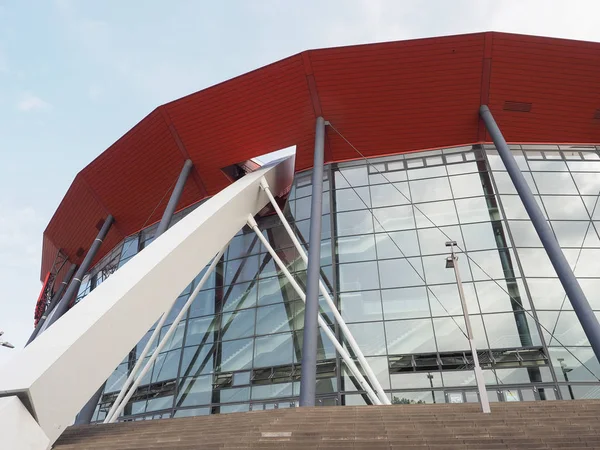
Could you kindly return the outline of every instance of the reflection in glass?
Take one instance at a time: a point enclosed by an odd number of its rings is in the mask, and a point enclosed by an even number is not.
[[[386,289],[381,292],[383,303],[383,309],[385,320],[415,318],[424,317],[428,317],[430,314],[429,304],[426,289],[425,287],[414,287],[416,288]]]
[[[340,308],[343,319],[347,322],[352,322],[373,321],[382,320],[382,309],[380,291],[376,290],[374,291],[354,292],[342,293],[339,298],[340,304]]]
[[[433,330],[432,321],[429,319],[416,319],[396,321],[386,321],[385,327],[388,350],[388,354],[405,354],[426,353],[435,352],[436,348]]]

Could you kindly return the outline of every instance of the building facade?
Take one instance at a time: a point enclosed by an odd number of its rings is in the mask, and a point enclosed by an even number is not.
[[[356,340],[393,403],[478,402],[473,367],[454,271],[445,267],[449,240],[457,241],[459,268],[490,401],[542,401],[577,398],[596,398],[600,395],[599,366],[562,287],[493,145],[472,145],[325,165],[321,246],[321,276]],[[305,306],[251,230],[242,230],[231,242],[217,268],[126,407],[122,420],[200,415],[297,406]],[[597,207],[600,191],[600,149],[593,146],[546,145],[511,145],[512,151],[594,310],[600,310],[600,214]],[[321,331],[318,358],[317,405],[358,405],[370,402]],[[156,225],[127,238],[89,272],[78,298],[83,301],[86,293],[151,242]],[[301,242],[308,243],[311,196],[311,171],[298,172],[284,210]],[[276,215],[261,218],[259,226],[300,284],[305,287],[306,268]],[[149,336],[150,332],[124,360],[108,380],[93,420],[103,419]],[[202,274],[180,295],[163,328],[165,333]],[[340,337],[324,301],[320,310]],[[178,213],[174,221],[191,211],[192,207]]]

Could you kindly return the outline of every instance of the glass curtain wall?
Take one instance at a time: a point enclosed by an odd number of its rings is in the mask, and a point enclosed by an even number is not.
[[[494,147],[469,146],[328,165],[325,169],[321,237],[321,277],[392,403],[478,402],[464,320],[453,269],[445,268],[449,239],[458,242],[458,261],[474,335],[491,401],[520,401],[599,397],[598,365]],[[289,407],[298,403],[304,304],[252,231],[245,228],[236,235],[217,267],[125,409],[121,420],[137,420]],[[599,310],[600,208],[596,208],[600,186],[600,158],[596,149],[549,146],[541,148],[513,146],[516,157],[594,308]],[[317,396],[319,405],[360,405],[369,401],[322,332],[319,341]],[[91,271],[81,290],[80,298],[152,241],[155,225],[126,240]],[[308,243],[311,196],[310,171],[297,174],[284,211],[301,242]],[[261,218],[258,225],[304,290],[306,268],[276,215]],[[102,420],[149,337],[151,329],[109,378],[94,420]],[[164,334],[204,273],[200,273],[179,297],[160,334]],[[340,334],[321,298],[321,312],[341,341]],[[190,208],[177,214],[177,221],[194,209]]]

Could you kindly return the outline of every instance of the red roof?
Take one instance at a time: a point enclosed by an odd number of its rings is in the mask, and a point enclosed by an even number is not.
[[[44,232],[41,278],[49,271],[57,249],[61,248],[72,262],[80,263],[96,235],[98,223],[110,213],[116,220],[98,256],[97,261],[126,236],[159,219],[165,206],[156,206],[176,179],[185,159],[191,158],[195,167],[178,207],[182,208],[221,190],[230,182],[220,169],[287,146],[297,145],[296,170],[311,168],[315,118],[321,114],[367,156],[381,155],[490,141],[478,116],[479,104],[488,104],[508,142],[600,143],[600,44],[490,32],[464,35],[305,51],[246,74],[158,107],[78,174]],[[327,133],[326,162],[356,159],[357,153],[330,129]]]

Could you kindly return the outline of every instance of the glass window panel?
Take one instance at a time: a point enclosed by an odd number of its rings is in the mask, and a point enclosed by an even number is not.
[[[387,357],[366,357],[367,361],[369,365],[373,371],[377,379],[381,385],[383,389],[390,389],[390,384],[389,363]]]
[[[446,176],[442,178],[436,178],[424,180],[410,181],[410,188],[413,202],[417,203],[442,200],[453,198],[450,189],[450,185]]]
[[[409,258],[407,259],[397,259],[383,260],[379,261],[379,271],[381,286],[382,289],[388,288],[424,285],[424,276],[420,258]]]
[[[255,306],[257,297],[257,284],[255,281],[250,283],[242,283],[231,286],[225,290],[223,305],[223,310],[227,311]]]
[[[455,164],[451,164],[446,167],[449,175],[466,174],[464,173],[478,172],[478,166],[476,162],[467,162],[469,163]],[[460,157],[463,155],[448,155],[446,157],[449,163],[454,161],[450,161],[449,158],[451,156],[456,157]]]
[[[354,292],[341,294],[339,299],[341,312],[343,319],[347,322],[352,322],[373,321],[382,320],[382,308],[381,304],[380,291],[376,290],[374,291]]]
[[[239,283],[241,282],[253,280],[258,274],[259,260],[258,254],[241,259],[226,262],[225,280],[225,284]]]
[[[527,278],[527,284],[533,300],[534,305],[537,310],[552,309],[561,309],[561,304],[563,309],[571,309],[570,302],[566,299],[564,291],[558,278]],[[585,280],[579,280],[581,284]],[[585,291],[584,287],[581,288]]]
[[[374,356],[386,354],[386,344],[384,334],[383,322],[371,322],[369,323],[347,324],[350,331],[354,337],[359,347],[365,356]]]
[[[463,316],[434,318],[433,321],[436,338],[439,351],[464,351],[470,348],[468,340],[466,336],[466,328]],[[476,342],[482,334],[476,331],[477,326],[475,325],[477,316],[471,316],[471,323],[473,327],[473,334]],[[485,348],[487,345],[476,344],[478,348]]]
[[[552,221],[552,228],[561,247],[582,247],[590,222],[564,221]]]
[[[128,238],[124,241],[122,250],[120,258],[121,261],[128,259],[137,254],[138,248],[139,239],[139,235],[135,235],[135,236]]]
[[[384,184],[371,186],[371,195],[372,205],[374,208],[390,206],[402,205],[410,203],[410,193],[407,182],[402,183]]]
[[[220,403],[239,402],[244,401],[248,401],[250,398],[250,387],[246,387],[242,388],[237,388],[223,389],[219,390],[217,395],[220,397]]]
[[[155,361],[153,369],[151,381],[156,382],[176,379],[178,373],[181,350],[179,349],[169,352],[160,354]]]
[[[432,322],[431,319],[411,319],[413,320],[389,321],[386,322],[385,327],[388,350],[388,354],[406,354],[425,353],[436,352],[436,347],[433,332]]]
[[[419,242],[417,239],[417,234],[415,230],[386,233],[376,234],[375,237],[377,249],[377,254],[379,259],[394,258],[417,256],[420,254],[419,246]]]
[[[584,161],[568,161],[568,166],[571,171],[576,172],[600,172],[600,161],[591,161],[588,160]],[[585,152],[584,151],[583,155],[586,160],[589,154],[589,153]]]
[[[498,209],[490,211],[485,197],[474,197],[476,198],[458,199],[455,202],[458,213],[458,216],[461,223],[480,222],[499,218],[497,210]]]
[[[435,371],[427,373],[423,372],[415,373],[397,373],[391,375],[391,389],[406,389],[423,388],[442,387],[442,381],[440,372]],[[393,394],[397,396],[401,394]]]
[[[364,210],[362,211],[357,211],[341,213],[337,213],[337,228],[338,236],[342,236],[373,233],[373,219],[369,210]],[[381,212],[386,210],[377,210]]]
[[[120,391],[124,383],[128,376],[128,364],[121,364],[112,372],[108,379],[106,383],[105,392],[115,392]]]
[[[581,195],[591,195],[595,196],[599,195],[600,191],[600,173],[581,173],[574,172],[572,175],[574,179],[578,189]]]
[[[251,254],[255,254],[258,253],[260,247],[257,236],[253,233],[243,233],[235,236],[231,241],[228,247],[227,254],[227,258],[228,260],[240,258],[248,254],[249,250],[252,248]]]
[[[223,314],[222,318],[221,333],[221,340],[228,340],[237,339],[253,335],[254,331],[255,309],[247,309]]]
[[[277,383],[279,384],[258,385],[252,386],[252,399],[255,400],[287,397],[293,395],[292,383]]]
[[[494,148],[492,149],[486,149],[486,155],[487,153],[489,163],[492,170],[506,170],[504,165],[496,149]],[[521,150],[511,150],[519,168],[523,171],[528,169],[527,163],[524,156]]]
[[[348,211],[364,209],[371,206],[369,191],[369,187],[360,187],[353,189],[339,189],[335,191],[336,211],[342,212],[343,211]]]
[[[523,205],[521,200],[518,196],[508,195],[503,195],[501,198],[501,202],[507,219],[512,219],[529,220],[529,217]],[[534,196],[541,210],[545,217],[547,217],[544,206],[539,196]]]
[[[215,310],[215,291],[211,289],[206,291],[200,291],[190,307],[190,311],[189,313],[190,317],[195,317],[209,315],[214,314]]]
[[[165,325],[169,325],[173,323],[175,319],[187,301],[190,295],[185,295],[177,298],[176,302],[168,313],[165,321]],[[184,315],[182,320],[185,320],[186,315]]]
[[[337,239],[337,248],[338,260],[340,263],[351,262],[355,262],[369,260],[375,260],[377,257],[375,249],[375,240],[373,235],[364,235]]]
[[[575,269],[575,275],[579,277],[596,277],[600,276],[600,249],[582,249],[577,266]]]
[[[548,346],[589,346],[589,342],[586,337],[582,327],[574,311],[539,311],[538,316],[540,323],[547,329],[541,328]]]
[[[569,172],[534,172],[533,175],[538,190],[540,194],[577,194],[578,192]]]
[[[454,271],[450,268],[446,268],[446,255],[440,255],[436,256],[429,256],[423,257],[423,264],[425,271],[426,280],[429,285],[433,284],[452,283],[456,282]],[[466,257],[461,253],[457,253],[459,268],[462,281],[471,281],[471,275]]]
[[[512,251],[502,250],[491,250],[487,251],[469,252],[470,264],[474,280],[481,280],[497,279],[501,278],[519,276],[519,271]],[[463,276],[462,268],[461,270],[461,276]]]
[[[216,333],[219,327],[219,323],[218,316],[194,319],[188,320],[188,327],[187,327],[185,344],[186,346],[193,345],[197,345],[201,343],[212,342],[214,341]]]
[[[427,294],[425,287],[415,287],[417,288],[389,289],[381,291],[383,303],[384,316],[386,320],[426,317],[430,316],[429,304]]]
[[[377,267],[377,262],[366,262],[346,264],[339,264],[339,279],[340,291],[357,291],[377,289],[379,288],[379,283]]]
[[[207,345],[184,348],[183,353],[180,378],[186,378],[190,376],[195,377],[199,375],[208,374],[214,372],[214,355],[215,347],[212,343]]]
[[[514,281],[499,280],[497,281],[487,281],[475,283],[480,306],[483,313],[505,312],[509,312],[513,311],[513,301],[516,307],[528,309],[530,308],[526,292],[520,280],[518,282]]]
[[[422,255],[445,254],[449,251],[445,244],[450,240],[456,241],[459,247],[464,249],[465,247],[462,239],[462,235],[459,226],[453,226],[451,227],[431,228],[419,229],[418,232],[420,246]]]
[[[259,280],[259,294],[258,305],[264,305],[294,300],[299,298],[296,292],[292,287],[287,279],[283,276]]]
[[[496,241],[495,231],[490,222],[486,223],[463,225],[462,229],[465,240],[466,250],[470,251],[492,249],[499,247]]]
[[[578,196],[543,196],[542,199],[548,215],[550,219],[559,220],[582,220],[589,219],[586,209],[580,197]]]
[[[473,173],[473,174],[454,176],[450,177],[450,181],[454,198],[468,197],[472,197],[484,195],[484,192],[481,179],[478,173]]]
[[[256,333],[257,335],[266,334],[271,334],[279,332],[287,332],[292,331],[292,323],[295,313],[295,302],[291,303],[288,302],[257,308],[257,316]]]
[[[412,205],[406,205],[404,206],[400,206],[384,208],[373,210],[375,230],[378,232],[385,232],[405,230],[415,228],[415,224]],[[363,233],[369,232],[368,230]]]
[[[596,278],[594,279],[578,279],[579,283],[590,304],[594,310],[600,310],[600,279]],[[570,302],[567,300],[563,309],[570,309]]]
[[[510,221],[508,222],[514,245],[518,247],[541,247],[543,246],[531,221]]]
[[[365,406],[366,402],[362,395],[356,394],[354,395],[344,395],[343,398],[343,404],[347,406]]]
[[[268,367],[287,364],[291,364],[293,361],[293,350],[294,352],[292,333],[286,333],[256,338],[254,366],[257,367]]]
[[[352,186],[363,186],[368,184],[367,166],[357,166],[359,167],[342,168],[338,169],[335,173],[335,179],[336,187],[340,188]]]
[[[312,196],[301,198],[296,200],[296,210],[294,218],[298,221],[310,218],[311,214],[311,202]]]
[[[317,344],[317,361],[321,361],[335,358],[336,354],[336,351],[331,342],[319,326],[319,336]],[[294,348],[293,363],[300,363],[302,359],[303,331],[296,331],[293,338]]]
[[[586,237],[584,241],[584,247],[591,248],[596,248],[600,247],[600,224],[596,224],[595,221],[589,228],[587,232]]]
[[[525,277],[557,277],[556,273],[544,249],[542,248],[537,249],[529,248],[520,248],[518,251],[519,256]]]
[[[179,323],[176,328],[174,332],[168,340],[166,340],[164,346],[161,351],[163,352],[174,349],[179,348],[182,346],[185,327],[185,321]],[[161,330],[159,341],[163,341],[171,325],[167,326],[163,326]]]
[[[463,313],[462,307],[456,283],[444,285],[429,286],[429,301],[433,317],[434,316],[458,315]],[[462,283],[468,310],[471,314],[479,312],[479,307],[475,293],[475,289],[472,283]]]
[[[443,201],[439,202],[415,205],[414,210],[417,228],[426,228],[434,226],[440,226],[457,224],[458,220],[455,207],[453,201]]]
[[[512,313],[503,313],[499,314],[488,314],[483,316],[485,327],[491,348],[504,348],[535,345],[536,346],[540,345],[540,341],[534,321],[523,313],[516,315]],[[519,333],[517,322],[522,323],[523,332]]]
[[[445,167],[440,165],[436,167],[430,167],[419,169],[415,169],[408,171],[408,177],[410,180],[427,179],[425,178],[442,177],[447,175]],[[440,162],[436,164],[441,164],[441,158],[442,157],[438,157]],[[429,166],[429,160],[428,163]]]
[[[600,366],[590,347],[570,347],[568,350],[562,347],[554,347],[549,349],[552,365],[554,366],[556,375],[559,381],[565,381],[565,374],[570,381],[591,381],[596,382],[600,376]]]
[[[205,404],[210,404],[212,395],[212,383],[213,379],[212,374],[208,376],[203,376],[186,379],[179,391],[177,399],[177,406],[189,406]]]
[[[545,171],[552,172],[567,171],[567,166],[564,161],[542,160],[530,160],[528,161],[531,171]]]
[[[243,339],[232,341],[223,342],[221,346],[222,351],[221,360],[219,371],[225,371],[223,372],[241,370],[250,368],[252,364],[253,345],[253,341],[252,337],[247,339]]]
[[[411,169],[415,168],[422,167],[424,166],[424,162],[422,158],[414,158],[406,161],[406,164],[407,168]]]

